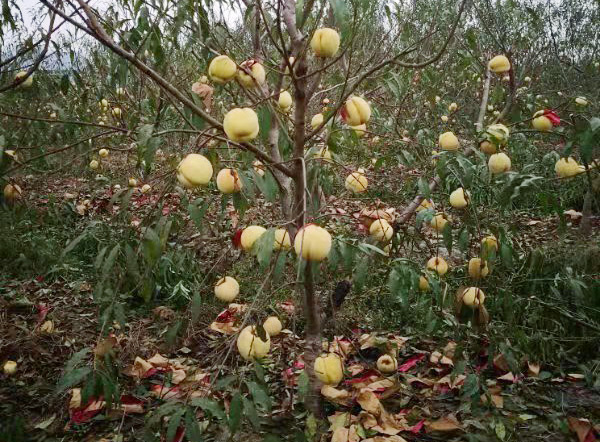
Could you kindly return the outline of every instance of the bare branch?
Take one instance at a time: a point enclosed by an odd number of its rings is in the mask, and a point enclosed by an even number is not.
[[[56,14],[52,12],[50,20],[49,28],[45,38],[45,43],[43,49],[37,57],[34,62],[26,72],[25,76],[17,80],[12,83],[0,88],[0,93],[4,92],[8,90],[13,89],[17,87],[28,79],[39,66],[45,57],[48,50],[54,28],[54,23]]]

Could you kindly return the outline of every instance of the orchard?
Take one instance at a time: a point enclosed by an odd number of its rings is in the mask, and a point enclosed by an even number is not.
[[[600,177],[600,8],[596,1],[485,0],[225,0],[105,1],[5,0],[0,21],[0,187],[0,441],[36,440],[173,441],[237,440],[353,442],[563,440],[590,442],[600,439]]]

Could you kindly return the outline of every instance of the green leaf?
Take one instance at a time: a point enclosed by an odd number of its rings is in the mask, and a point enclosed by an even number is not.
[[[109,273],[113,267],[115,263],[116,258],[120,250],[120,245],[116,244],[111,251],[106,259],[102,268],[102,278],[105,279],[108,277]]]
[[[364,286],[370,267],[372,263],[372,257],[368,255],[363,255],[362,259],[358,262],[355,268],[353,278],[353,284],[358,291]]]
[[[86,229],[84,232],[79,235],[68,244],[63,251],[62,254],[63,257],[75,248],[81,241],[87,237],[89,232]]]
[[[70,388],[75,386],[81,382],[92,373],[92,367],[82,367],[66,372],[63,376],[59,381],[56,388],[57,393],[61,393]]]
[[[186,411],[186,409],[183,405],[173,413],[169,418],[167,430],[166,437],[167,442],[172,442],[176,434],[177,430],[180,425],[182,417]]]
[[[165,342],[170,346],[174,344],[176,339],[184,324],[183,320],[179,320],[169,328],[165,334]]]
[[[198,199],[192,203],[188,205],[188,210],[190,217],[198,229],[201,231],[203,223],[202,222],[203,219],[209,206],[208,202],[204,202],[202,199]]]
[[[127,243],[125,247],[125,252],[127,267],[130,276],[134,277],[136,279],[140,279],[140,271],[138,265],[137,256],[132,247]]]
[[[506,430],[504,424],[501,422],[497,422],[495,425],[495,432],[499,439],[503,441],[504,439],[505,441],[506,434]]]
[[[256,378],[263,386],[265,383],[265,371],[263,367],[259,362],[255,361],[253,365]]]
[[[199,423],[192,408],[188,408],[185,417],[185,435],[186,439],[190,442],[202,442],[203,440],[202,433],[200,428]]]
[[[306,423],[305,433],[306,435],[308,440],[315,440],[315,437],[317,433],[318,425],[317,419],[313,413],[311,413],[307,416]]]
[[[265,269],[270,262],[271,257],[273,253],[273,247],[275,239],[275,229],[270,228],[260,236],[253,246],[253,250],[256,254],[260,269]]]
[[[233,375],[228,375],[218,380],[215,384],[215,390],[222,391],[226,390],[233,382],[237,380],[237,376]]]
[[[193,323],[196,322],[202,310],[203,304],[202,305],[202,300],[199,294],[200,293],[195,293],[192,299],[191,311],[192,321]]]
[[[469,239],[470,237],[469,232],[467,228],[463,227],[459,233],[458,238],[458,247],[461,251],[466,252],[467,252],[469,245]]]
[[[500,243],[500,254],[502,261],[507,267],[511,267],[513,262],[512,255],[512,249],[508,243],[507,245],[507,241],[503,240]]]
[[[452,226],[448,221],[444,227],[443,232],[442,230],[443,240],[444,244],[450,254],[451,250],[452,252],[453,243]]]
[[[160,239],[156,231],[148,227],[144,236],[143,243],[143,251],[144,257],[147,263],[150,267],[154,266],[154,265],[160,256],[162,248]]]
[[[301,401],[304,401],[308,392],[309,384],[309,379],[305,368],[299,375],[297,379],[298,391],[298,396]]]
[[[271,126],[271,114],[268,106],[259,106],[257,114],[258,114],[259,126],[259,131],[261,139],[266,142],[268,141],[268,137]]]
[[[61,92],[65,95],[67,94],[70,86],[70,82],[68,74],[64,74],[61,78],[60,87]]]
[[[364,253],[369,254],[370,251],[373,251],[381,255],[386,256],[387,256],[386,252],[374,245],[366,243],[358,243],[358,248],[364,252]]]
[[[431,193],[428,182],[427,181],[424,177],[420,177],[417,184],[418,184],[418,192],[420,196],[422,196],[427,199],[431,198]]]
[[[65,367],[65,372],[67,372],[71,371],[81,364],[83,362],[90,352],[90,348],[85,348],[77,352],[70,358]]]
[[[474,400],[479,397],[479,383],[477,375],[471,373],[467,375],[467,376],[463,385],[462,396],[471,400]]]
[[[148,421],[149,427],[155,426],[162,421],[164,417],[174,412],[182,406],[182,404],[178,402],[167,402],[154,409]]]
[[[421,229],[423,223],[430,223],[433,218],[434,214],[435,216],[435,211],[432,209],[428,209],[424,210],[418,211],[415,222],[417,229]]]
[[[226,418],[225,412],[216,400],[208,398],[195,398],[191,400],[191,405],[196,407],[200,407],[203,411],[211,416],[222,420]]]
[[[509,172],[504,174],[505,184],[501,190],[499,196],[499,202],[502,207],[506,207],[526,191],[537,188],[537,184],[541,182],[543,178],[539,176],[531,175],[522,175],[515,172]]]
[[[252,425],[256,430],[260,430],[260,419],[252,401],[244,397],[243,400],[244,414],[248,419]]]
[[[258,407],[267,412],[270,412],[272,407],[271,400],[268,394],[260,385],[255,382],[246,382],[246,383],[251,394],[254,402]]]
[[[280,281],[284,274],[285,265],[287,258],[287,254],[285,251],[281,250],[278,254],[277,258],[273,272],[273,282],[276,283]]]
[[[136,140],[138,145],[146,145],[149,140],[152,136],[153,131],[155,127],[151,124],[146,124],[144,125],[143,125],[138,129],[137,134]]]
[[[241,424],[242,410],[243,412],[242,406],[243,408],[242,398],[241,394],[238,392],[234,394],[234,395],[231,401],[228,420],[228,424],[231,435],[234,435],[239,429]]]
[[[244,218],[243,217],[246,211],[249,207],[249,203],[245,197],[242,193],[234,193],[233,196],[233,203],[234,207],[239,214],[240,218]]]
[[[272,202],[276,200],[278,193],[279,189],[277,183],[272,174],[268,171],[266,171],[264,176],[260,176],[253,170],[254,182],[267,201]]]

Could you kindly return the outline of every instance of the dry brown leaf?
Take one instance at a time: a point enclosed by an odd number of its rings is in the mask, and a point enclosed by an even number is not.
[[[371,429],[376,426],[378,425],[377,419],[371,414],[367,412],[363,411],[361,411],[358,416],[358,420],[361,425],[365,428],[367,429]]]
[[[216,322],[212,322],[209,328],[214,331],[228,335],[232,335],[236,333],[239,329],[240,328],[234,326],[234,322],[233,321],[222,323],[223,322],[218,322],[214,321]]]
[[[434,351],[430,356],[430,363],[435,364],[439,363],[440,359],[442,356],[442,354],[438,351]]]
[[[508,372],[510,369],[506,360],[503,354],[499,354],[494,357],[493,361],[493,365],[500,370],[506,372]]]
[[[440,378],[436,383],[435,381],[434,390],[438,390],[440,388],[436,388],[438,385],[441,386],[445,385],[452,389],[458,388],[462,386],[466,377],[465,375],[457,375],[454,379],[449,375]]]
[[[402,431],[408,430],[408,427],[399,422],[382,407],[381,407],[379,419],[379,424],[372,429],[378,431],[381,433],[389,435],[395,435]]]
[[[364,388],[371,391],[382,391],[394,386],[395,384],[393,381],[387,378],[382,379],[369,384]]]
[[[192,91],[203,99],[203,103],[207,111],[210,111],[212,106],[212,100],[214,89],[207,84],[199,82],[195,82],[192,86]]]
[[[410,375],[406,375],[406,381],[410,386],[414,383],[421,383],[428,387],[432,387],[436,382],[430,379],[417,377],[415,376]]]
[[[501,395],[502,390],[500,386],[494,386],[496,387],[491,387],[488,391],[489,396],[493,405],[498,409],[502,409],[504,403],[503,398]],[[481,397],[482,403],[487,404],[488,402],[488,395],[484,393]]]
[[[361,442],[407,442],[406,439],[405,439],[400,436],[396,435],[391,435],[393,436],[376,436],[372,438],[367,439],[363,439],[363,441]]]
[[[363,334],[359,339],[360,349],[362,350],[370,348],[376,346],[376,342],[377,342],[375,334]]]
[[[463,430],[460,424],[454,415],[451,414],[440,418],[434,421],[425,421],[425,427],[427,432],[453,432],[459,430]]]
[[[40,326],[39,330],[41,333],[52,334],[54,331],[54,325],[53,321],[49,320],[47,320]]]
[[[103,358],[107,354],[112,351],[114,347],[118,344],[118,340],[114,335],[110,335],[98,343],[94,349],[95,356],[99,358]]]
[[[443,356],[440,361],[440,364],[443,365],[452,366],[454,365],[452,359],[448,358],[447,356]]]
[[[362,409],[376,417],[377,425],[370,427],[374,430],[387,435],[395,435],[406,429],[406,426],[396,420],[393,416],[388,413],[380,402],[375,393],[366,389],[362,389],[356,399]]]
[[[209,380],[210,378],[210,374],[208,373],[197,372],[189,379],[191,383],[192,382],[205,382]]]
[[[335,431],[336,429],[345,427],[349,425],[351,421],[351,417],[352,415],[348,412],[341,412],[337,411],[332,415],[328,416],[327,418],[330,423],[329,431]]]
[[[348,366],[347,365],[346,369],[349,373],[351,377],[354,377],[365,370],[365,367],[361,364],[353,364]]]
[[[360,438],[357,433],[356,426],[352,426],[349,428],[337,428],[334,432],[332,436],[331,442],[359,442]]]
[[[457,345],[457,343],[453,341],[449,341],[443,350],[443,354],[447,357],[451,359],[454,359],[455,352]]]
[[[182,382],[186,377],[186,372],[182,369],[177,369],[172,371],[172,383],[174,384],[178,384]]]
[[[383,219],[389,222],[390,224],[394,222],[395,218],[394,213],[394,209],[391,209],[391,212],[386,210],[378,209],[366,209],[366,208],[354,215],[360,220],[360,222],[368,228],[376,219]]]
[[[332,402],[340,404],[345,405],[350,403],[350,394],[347,390],[338,389],[332,386],[328,385],[323,385],[321,389],[321,394],[327,399]]]
[[[583,216],[582,212],[579,212],[575,210],[571,209],[570,210],[564,211],[563,214],[569,216],[572,221],[578,220],[579,219]]]
[[[75,388],[71,390],[71,396],[69,404],[69,408],[71,409],[80,408],[81,406],[81,389],[79,388]]]
[[[153,368],[152,364],[143,359],[139,357],[136,357],[133,365],[128,374],[133,377],[142,378],[147,372]]]
[[[142,402],[138,403],[121,403],[119,407],[120,410],[127,414],[138,414],[143,413],[145,412],[144,407]]]
[[[154,315],[159,317],[161,319],[166,320],[170,320],[174,318],[175,317],[175,313],[171,308],[164,306],[159,306],[153,309],[153,311]]]
[[[509,372],[504,375],[497,378],[499,380],[507,381],[509,382],[513,382],[513,384],[516,380],[516,379],[515,375],[511,372]]]
[[[331,352],[333,352],[343,356],[347,356],[354,352],[354,348],[353,344],[350,340],[345,338],[342,336],[336,336],[333,341],[329,350]]]
[[[529,376],[536,377],[539,375],[540,371],[540,364],[539,364],[528,362],[528,370]]]
[[[576,433],[579,442],[589,442],[589,434],[594,430],[590,421],[586,419],[580,419],[573,417],[568,417],[568,424],[571,430]],[[595,441],[595,437],[590,440]]]
[[[382,407],[380,402],[376,395],[371,390],[362,389],[359,394],[356,400],[363,410],[378,416],[380,411]]]
[[[148,361],[147,362],[151,364],[155,367],[167,367],[169,364],[169,360],[163,356],[158,353],[156,353],[152,358],[148,359]]]

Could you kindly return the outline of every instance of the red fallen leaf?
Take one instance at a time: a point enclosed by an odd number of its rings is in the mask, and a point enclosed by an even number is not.
[[[124,413],[144,413],[144,401],[135,397],[131,395],[122,395],[120,398],[121,409],[122,409]]]
[[[437,389],[437,392],[440,394],[445,394],[452,390],[451,389],[449,386],[445,385],[439,385]]]
[[[344,122],[346,122],[348,115],[347,111],[345,106],[342,106],[341,110],[340,108],[340,112],[341,118],[342,118]]]
[[[100,398],[92,398],[88,401],[86,405],[78,408],[70,409],[69,411],[70,415],[71,423],[78,424],[85,423],[89,421],[98,414],[99,414],[106,404],[101,396]]]
[[[295,312],[295,306],[293,302],[294,301],[285,301],[278,304],[279,309],[280,308],[284,311],[289,315],[293,315]]]
[[[37,311],[38,310],[36,327],[40,325],[45,319],[48,313],[51,308],[45,304],[40,304],[36,305],[36,307]]]
[[[570,429],[577,434],[578,442],[596,442],[598,439],[598,434],[592,426],[591,422],[586,419],[580,419],[573,417],[568,417],[568,424]]]
[[[71,415],[71,422],[75,424],[81,424],[85,423],[89,421],[98,414],[101,410],[94,410],[90,411],[80,410],[75,410]]]
[[[232,240],[233,244],[236,248],[240,248],[241,246],[241,236],[244,230],[240,229],[236,231],[232,237]]]
[[[377,377],[379,376],[379,372],[377,370],[373,369],[369,369],[360,373],[360,376],[345,381],[346,384],[351,384],[367,382],[371,377]]]
[[[162,211],[162,215],[166,216],[167,215],[171,212],[172,208],[171,208],[168,206],[163,206]]]
[[[234,312],[229,309],[227,309],[219,314],[216,319],[215,321],[221,323],[228,323],[233,321],[235,316]]]
[[[296,361],[293,366],[293,368],[298,369],[304,369],[305,365],[306,364],[302,361]]]
[[[36,282],[40,282],[40,283],[44,281],[45,279],[43,275],[40,275],[35,278]]]
[[[409,431],[410,431],[414,434],[418,434],[422,429],[423,428],[425,423],[425,419],[422,419],[422,420],[410,428]]]
[[[553,126],[559,126],[561,121],[560,118],[554,111],[550,110],[544,110],[544,111],[543,115],[547,117],[551,122]]]
[[[485,362],[475,366],[475,372],[479,374],[482,371],[488,368],[488,364],[489,363]]]
[[[178,387],[168,387],[161,385],[156,384],[151,386],[151,390],[152,394],[161,399],[166,400],[176,398],[180,396],[180,391]]]
[[[171,371],[171,368],[159,367],[155,367],[146,371],[142,376],[143,379],[148,378],[153,376],[157,374],[163,373]]]
[[[185,433],[185,427],[178,427],[178,428],[171,442],[180,442],[183,440]]]
[[[414,356],[410,358],[404,363],[398,367],[398,372],[406,372],[408,371],[415,366],[420,362],[425,359],[426,355],[424,354],[420,354]]]

